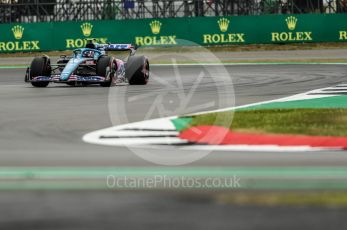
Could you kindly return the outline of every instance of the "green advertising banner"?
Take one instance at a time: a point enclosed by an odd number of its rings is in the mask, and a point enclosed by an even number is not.
[[[88,39],[92,39],[100,43],[131,43],[141,46],[158,46],[189,45],[193,44],[204,45],[249,44],[260,44],[306,42],[330,42],[347,41],[347,14],[305,14],[301,15],[277,15],[255,16],[209,17],[185,18],[148,19],[128,20],[116,20],[73,22],[64,22],[9,24],[0,24],[0,52],[48,51],[53,50],[66,50],[84,47]]]

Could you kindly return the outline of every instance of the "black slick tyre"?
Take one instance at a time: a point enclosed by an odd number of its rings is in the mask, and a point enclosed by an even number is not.
[[[51,72],[50,60],[48,57],[44,56],[45,57],[35,57],[31,63],[30,70],[30,79],[33,79],[34,77],[41,76],[50,76]],[[43,81],[41,82],[31,82],[31,84],[35,87],[44,87],[48,86],[49,82]]]
[[[107,78],[109,74],[109,80],[106,82],[105,82],[99,84],[103,87],[109,87],[112,85],[113,77],[112,69],[113,61],[111,57],[107,56],[104,56],[100,57],[96,65],[96,73],[99,77],[100,76]]]
[[[128,60],[126,66],[126,76],[129,80],[130,85],[145,85],[148,83],[149,77],[149,63],[148,59],[144,56],[130,56]]]

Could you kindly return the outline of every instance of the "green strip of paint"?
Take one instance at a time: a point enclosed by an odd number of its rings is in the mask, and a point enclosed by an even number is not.
[[[347,189],[347,168],[341,167],[307,167],[303,168],[299,167],[246,167],[224,168],[191,168],[183,167],[167,168],[159,167],[137,168],[122,167],[116,168],[34,168],[6,167],[0,169],[0,189],[4,190],[15,189],[25,190],[36,189],[139,189],[170,189],[170,187],[112,187],[108,187],[106,181],[108,176],[135,178],[151,177],[152,178],[160,176],[184,178],[226,178],[235,176],[239,178],[241,187],[236,189],[342,189]],[[222,186],[218,187],[183,187],[179,189],[231,189]]]
[[[13,69],[26,68],[27,66],[21,65],[17,65],[9,66],[8,65],[4,66],[6,65],[2,66],[0,64],[0,69]]]
[[[177,131],[181,131],[187,128],[191,122],[192,120],[192,118],[190,117],[178,117],[180,118],[172,119],[171,121],[174,125]]]
[[[164,174],[170,176],[228,176],[236,174],[242,176],[252,176],[256,177],[261,176],[305,176],[309,177],[330,176],[340,176],[347,177],[347,167],[231,167],[173,167],[175,168],[167,167],[122,167],[112,168],[104,167],[106,168],[83,167],[79,168],[71,167],[73,168],[65,167],[0,167],[0,178],[13,177],[33,178],[34,177],[84,177],[102,177],[106,175],[129,176],[154,176],[160,174]]]

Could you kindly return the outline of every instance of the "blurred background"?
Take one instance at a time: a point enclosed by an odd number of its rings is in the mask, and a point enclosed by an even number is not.
[[[113,20],[130,19],[153,18],[192,17],[226,16],[247,15],[280,14],[328,13],[342,13],[346,12],[347,1],[343,0],[205,0],[165,0],[161,1],[157,0],[101,0],[97,1],[91,0],[0,0],[0,7],[1,16],[0,23],[29,22],[38,22],[80,20]]]

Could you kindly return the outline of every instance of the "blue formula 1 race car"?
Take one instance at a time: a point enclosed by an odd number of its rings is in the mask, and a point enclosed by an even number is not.
[[[84,86],[94,84],[98,84],[104,87],[109,87],[115,85],[143,85],[147,84],[149,77],[149,60],[144,56],[134,56],[136,52],[136,48],[130,44],[97,44],[90,41],[85,48],[75,49],[70,57],[61,55],[56,64],[51,64],[50,58],[47,56],[35,57],[27,69],[25,77],[25,82],[29,82],[36,87],[46,87],[50,82],[59,83],[64,83],[73,86]],[[107,54],[108,51],[127,51],[126,60],[118,59]]]

